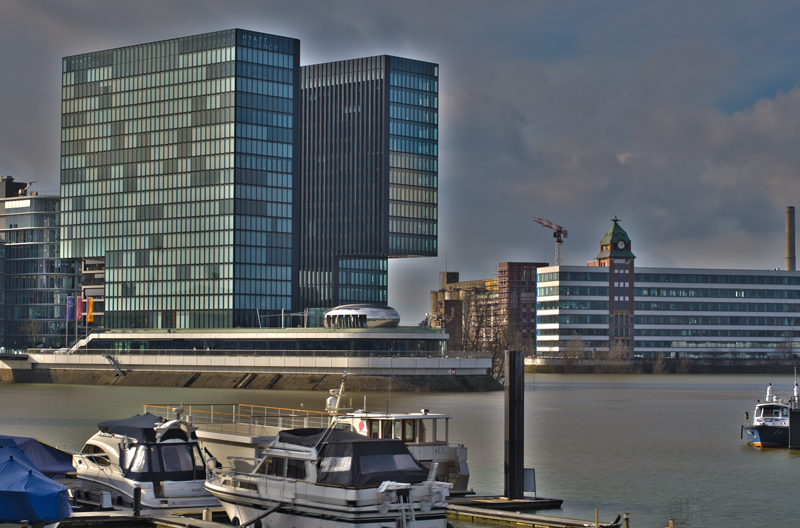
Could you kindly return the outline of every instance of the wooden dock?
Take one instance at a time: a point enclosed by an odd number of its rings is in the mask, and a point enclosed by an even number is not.
[[[475,521],[486,521],[538,528],[583,528],[587,527],[616,528],[620,527],[619,521],[613,522],[601,522],[597,524],[593,521],[550,516],[546,516],[499,510],[492,508],[463,506],[453,504],[448,506],[448,516]]]
[[[585,528],[589,527],[610,528],[620,528],[619,522],[601,522],[596,525],[594,521],[521,513],[517,510],[543,508],[546,500],[559,505],[548,508],[560,506],[561,500],[545,499],[532,499],[512,500],[495,497],[475,497],[483,505],[479,507],[449,503],[447,510],[448,517],[452,517],[474,521],[510,524],[534,528]],[[132,510],[127,509],[87,512],[76,512],[69,518],[60,523],[59,528],[77,528],[136,525],[148,524],[166,528],[231,528],[224,511],[220,508],[211,508],[210,513],[222,522],[202,520],[203,509],[197,508],[189,510],[143,510],[140,516],[134,516]],[[532,502],[539,504],[531,508]],[[506,509],[501,510],[498,506]]]

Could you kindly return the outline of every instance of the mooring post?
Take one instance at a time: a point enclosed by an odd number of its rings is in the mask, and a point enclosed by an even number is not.
[[[505,351],[505,368],[505,471],[504,475],[505,487],[505,496],[509,499],[524,499],[524,487],[523,476],[524,462],[523,458],[524,422],[524,364],[522,351]]]
[[[629,528],[629,520],[630,516],[629,513],[623,513],[624,527],[625,528]]]
[[[133,513],[133,517],[139,517],[141,512],[141,489],[137,484],[133,490],[132,505]]]
[[[796,409],[789,409],[789,432],[788,449],[800,449],[800,410]]]

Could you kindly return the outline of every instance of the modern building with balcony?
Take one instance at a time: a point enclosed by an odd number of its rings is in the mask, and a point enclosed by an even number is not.
[[[4,347],[18,350],[36,346],[52,348],[64,346],[69,335],[74,341],[75,323],[71,322],[68,329],[65,322],[67,297],[80,294],[80,274],[75,260],[59,258],[59,237],[60,199],[57,193],[29,192],[30,184],[15,182],[12,176],[3,176],[0,180],[0,238],[4,247],[4,297],[2,305],[4,312]]]

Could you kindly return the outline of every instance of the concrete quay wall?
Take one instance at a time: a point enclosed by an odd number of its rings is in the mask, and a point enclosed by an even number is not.
[[[348,386],[351,390],[374,391],[388,390],[391,379],[391,391],[480,391],[503,390],[488,373],[490,358],[338,357],[226,356],[171,355],[114,355],[113,359],[125,375],[120,376],[112,363],[102,355],[88,354],[29,354],[25,360],[0,358],[0,382],[88,384],[218,388],[240,388],[294,390],[325,390],[338,387],[343,371],[348,372]]]

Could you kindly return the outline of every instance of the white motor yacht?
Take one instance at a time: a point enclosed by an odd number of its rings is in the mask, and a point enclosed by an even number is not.
[[[100,430],[87,441],[80,453],[73,455],[74,465],[77,471],[76,498],[79,502],[107,506],[106,502],[110,499],[113,504],[129,506],[133,504],[135,488],[140,488],[141,507],[146,509],[161,508],[218,506],[219,502],[204,489],[206,467],[199,448],[194,426],[182,419],[166,421],[157,416],[147,413],[125,419],[108,421],[98,424]]]
[[[281,431],[263,451],[261,458],[248,465],[252,470],[236,470],[233,466],[217,468],[209,461],[210,469],[206,487],[222,504],[234,526],[247,526],[253,528],[412,528],[446,528],[446,499],[451,484],[435,481],[435,467],[430,472],[414,460],[403,442],[396,440],[369,438],[352,432],[330,429],[298,429]]]

